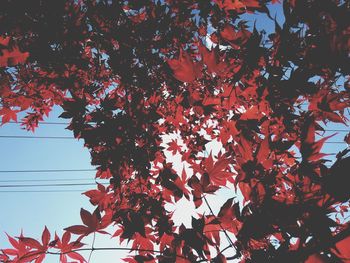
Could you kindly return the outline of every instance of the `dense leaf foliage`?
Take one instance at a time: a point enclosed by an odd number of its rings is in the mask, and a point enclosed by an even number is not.
[[[70,119],[69,129],[85,143],[91,154],[91,162],[97,169],[96,177],[109,180],[109,186],[100,185],[85,194],[96,208],[93,213],[81,209],[82,224],[68,227],[62,237],[52,236],[45,227],[41,242],[22,235],[16,239],[8,237],[13,248],[1,250],[0,259],[4,262],[42,262],[46,253],[59,253],[61,262],[86,262],[78,252],[83,245],[82,241],[87,235],[106,232],[105,227],[114,226],[113,237],[131,241],[132,247],[139,254],[123,259],[127,262],[225,262],[232,260],[243,262],[349,262],[349,231],[346,221],[340,219],[348,211],[350,194],[347,150],[339,154],[333,167],[328,169],[321,149],[328,137],[320,138],[327,123],[348,123],[344,113],[350,106],[349,83],[350,5],[348,1],[328,0],[216,0],[192,1],[188,0],[68,1],[25,1],[10,0],[1,2],[0,17],[0,114],[4,123],[17,119],[17,113],[25,111],[23,127],[33,131],[56,104],[63,108],[62,118]],[[184,198],[193,202],[196,208],[209,205],[206,196],[215,194],[227,187],[236,198],[226,200],[217,215],[212,211],[192,219],[192,226],[174,225],[172,213],[164,207]],[[249,15],[256,13],[274,22],[275,28],[270,34],[248,26]],[[270,10],[282,4],[284,23],[278,23]],[[179,157],[181,172],[165,153]],[[209,145],[213,141],[221,150],[215,155]],[[223,247],[225,238],[230,247]],[[77,238],[71,242],[71,233]]]

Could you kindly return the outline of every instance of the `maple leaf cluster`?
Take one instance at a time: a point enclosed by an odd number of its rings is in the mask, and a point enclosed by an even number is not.
[[[60,117],[71,120],[68,127],[90,152],[92,165],[96,166],[96,177],[106,182],[84,193],[95,208],[93,213],[81,209],[82,224],[67,227],[61,239],[57,236],[52,240],[47,228],[43,231],[42,243],[28,237],[8,238],[13,248],[1,250],[0,257],[3,262],[41,262],[48,253],[59,253],[61,263],[70,260],[85,262],[79,253],[84,245],[80,242],[91,234],[110,234],[122,244],[124,240],[131,242],[130,250],[138,252],[123,260],[127,262],[226,262],[233,259],[242,262],[348,262],[349,227],[344,215],[348,213],[350,193],[346,171],[349,166],[348,150],[341,151],[332,167],[327,167],[327,156],[321,149],[330,137],[319,138],[329,123],[349,124],[346,113],[350,106],[349,83],[349,5],[343,1],[275,0],[152,1],[57,1],[53,3],[39,0],[18,6],[17,1],[8,1],[0,13],[1,32],[0,81],[0,113],[3,122],[16,121],[18,112],[27,112],[22,122],[26,129],[33,130],[56,104],[64,110]],[[192,202],[197,213],[190,225],[175,224],[173,212],[165,207],[179,204],[183,199]],[[249,16],[253,14],[265,15],[275,26],[273,32],[258,31],[258,25],[249,26]],[[222,189],[229,189],[231,195],[216,214],[207,198],[218,195]],[[276,20],[270,12],[272,3],[283,8],[284,24]]]

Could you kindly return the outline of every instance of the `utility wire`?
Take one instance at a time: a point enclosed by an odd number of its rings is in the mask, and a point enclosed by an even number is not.
[[[51,125],[68,125],[71,123],[63,122],[50,122],[42,121],[40,122],[39,120],[38,124]],[[18,122],[14,121],[10,121],[6,123],[17,124],[25,124],[25,122],[19,121]]]
[[[81,172],[92,171],[96,171],[96,169],[45,169],[41,170],[41,169],[39,170],[0,170],[0,173],[48,173],[55,172],[53,173],[64,172]]]
[[[42,121],[44,122],[39,122],[39,124],[50,125],[68,125],[71,123],[65,122],[48,122]],[[339,132],[350,132],[350,129],[324,129],[324,131],[328,131],[332,132],[330,131]],[[25,122],[20,122],[10,121],[6,123],[15,124],[22,124]]]
[[[70,137],[56,136],[24,136],[6,135],[0,135],[0,138],[7,138],[24,139],[75,139],[74,137]],[[346,142],[339,141],[335,141],[333,142],[324,142],[326,143],[341,144],[345,144]]]
[[[58,184],[26,184],[20,185],[16,184],[8,185],[0,185],[0,188],[6,188],[29,187],[48,187],[57,186],[61,187],[72,186],[81,186],[96,185],[96,183],[62,183]]]
[[[327,142],[327,141],[323,143],[330,144],[348,144],[346,142],[338,141],[333,141]]]
[[[13,135],[0,135],[0,138],[6,138],[23,139],[75,139],[74,137],[60,136],[29,136]]]
[[[68,193],[66,192],[81,193],[87,191],[86,189],[74,190],[59,190],[53,189],[55,190],[22,190],[4,191],[0,191],[0,193],[47,193]]]
[[[323,131],[336,132],[350,132],[350,129],[326,129]]]
[[[15,182],[57,182],[74,181],[93,181],[96,179],[92,178],[88,179],[84,178],[71,178],[63,179],[65,178],[62,178],[58,179],[24,179],[26,180],[17,179],[11,180],[13,179],[7,180],[0,180],[0,183]]]

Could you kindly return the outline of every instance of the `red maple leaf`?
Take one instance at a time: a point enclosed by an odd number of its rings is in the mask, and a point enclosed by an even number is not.
[[[18,241],[6,233],[7,236],[9,241],[13,248],[3,249],[1,250],[4,255],[8,258],[10,256],[15,258],[11,259],[15,262],[25,256],[33,260],[33,258],[32,257],[28,257],[28,255],[30,252],[31,248],[19,240]],[[23,238],[23,237],[22,233],[19,238]]]
[[[210,181],[213,185],[220,186],[225,186],[227,182],[227,181],[231,181],[233,183],[234,181],[232,177],[233,173],[227,171],[228,165],[230,164],[230,160],[223,155],[218,155],[218,159],[215,163],[213,159],[212,153],[210,153],[209,157],[205,159],[202,163],[203,167],[203,171],[207,173],[209,176]]]
[[[21,52],[18,47],[13,47],[12,50],[8,50],[6,49],[2,50],[2,55],[0,55],[0,67],[14,66],[18,64],[25,63],[28,57],[29,57],[29,53],[27,52]]]
[[[154,249],[154,245],[153,243],[155,240],[154,236],[148,235],[146,236],[148,237],[144,237],[140,234],[138,233],[134,233],[136,234],[133,237],[133,244],[131,250],[136,250],[140,249],[145,250],[152,250]],[[151,230],[152,229],[146,228],[145,227],[146,232],[150,232]],[[140,252],[140,254],[145,254],[145,252]]]
[[[317,254],[313,254],[309,256],[305,262],[306,263],[326,263],[329,262],[325,260],[321,255]]]
[[[220,33],[221,37],[225,40],[229,42],[233,48],[238,49],[240,49],[241,45],[242,45],[247,42],[250,37],[252,33],[244,28],[239,29],[241,30],[236,31],[233,27],[232,25],[226,25]]]
[[[10,39],[10,37],[4,37],[0,36],[0,45],[7,46],[8,46]]]
[[[112,172],[111,174],[110,169],[103,170],[101,167],[100,169],[98,169],[96,174],[96,178],[104,179],[108,179],[112,177]]]
[[[85,195],[89,197],[90,198],[90,202],[94,205],[98,205],[101,210],[103,210],[107,208],[113,201],[113,195],[108,193],[108,188],[104,187],[103,185],[98,183],[97,185],[98,189],[92,190],[87,191],[83,193]]]
[[[222,227],[235,234],[237,234],[238,230],[242,227],[242,223],[236,219],[236,213],[239,213],[239,204],[237,203],[233,203],[233,198],[229,198],[221,207],[217,217],[220,221]]]
[[[170,142],[166,144],[170,147],[167,148],[167,150],[172,152],[172,155],[175,155],[178,151],[180,154],[181,150],[181,146],[179,146],[177,141],[178,140],[174,139]]]
[[[344,260],[344,262],[349,262],[350,260],[350,249],[349,251],[350,245],[350,238],[348,235],[348,237],[336,243],[335,248],[334,250],[333,248],[334,253],[340,258]]]
[[[35,263],[41,263],[44,259],[46,255],[46,252],[50,246],[50,238],[51,236],[49,231],[46,226],[45,226],[44,230],[42,234],[42,244],[40,244],[40,242],[35,239],[27,237],[19,237],[19,241],[23,243],[24,245],[29,247],[34,250],[31,251],[25,255],[24,254],[24,258],[30,257],[29,258],[35,257]]]
[[[205,46],[201,45],[199,46],[199,50],[202,56],[202,59],[204,63],[207,67],[209,72],[218,74],[223,72],[227,69],[227,65],[224,61],[224,60],[220,58],[218,54],[219,50],[218,47],[209,51]]]
[[[240,1],[234,0],[216,0],[215,2],[217,3],[220,9],[231,10],[236,10],[244,8],[244,4]]]
[[[17,122],[17,113],[20,111],[16,110],[12,110],[11,108],[2,107],[4,108],[0,109],[0,116],[2,117],[1,121],[1,125],[7,123],[12,120],[16,122]]]
[[[87,261],[78,253],[74,251],[71,250],[73,250],[81,248],[84,244],[79,241],[74,241],[70,242],[71,235],[70,232],[65,232],[62,237],[62,241],[55,233],[55,248],[60,249],[61,252],[60,257],[60,262],[63,263],[68,263],[68,258],[79,261],[81,263],[83,263]]]
[[[100,229],[107,227],[110,222],[110,220],[102,220],[98,209],[95,210],[93,214],[89,212],[82,208],[80,212],[81,218],[82,220],[85,225],[76,225],[63,229],[70,232],[81,236],[81,238],[90,234],[94,232],[96,232],[104,234],[108,234],[108,233]]]
[[[316,129],[315,124],[312,120],[310,123],[308,121],[305,125],[304,131],[303,131],[305,135],[301,142],[300,149],[302,155],[305,160],[307,160],[311,162],[316,161],[328,155],[320,152],[326,140],[334,136],[335,134],[328,136],[325,137],[317,141],[315,141],[315,133]],[[299,146],[299,144],[296,145]]]
[[[179,177],[176,178],[174,182],[174,183],[183,193],[185,197],[189,200],[189,191],[186,187],[186,185],[188,181],[187,175],[185,169],[186,168],[183,168],[181,176],[181,178]]]
[[[181,49],[180,54],[178,59],[172,59],[168,60],[168,63],[174,74],[174,77],[180,81],[185,82],[193,82],[196,78],[200,76],[201,72],[201,65],[198,63],[194,63],[191,57],[185,52]]]

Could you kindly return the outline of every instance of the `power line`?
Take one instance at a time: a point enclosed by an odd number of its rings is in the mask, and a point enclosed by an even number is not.
[[[71,123],[67,122],[56,122],[40,121],[42,122],[38,122],[38,124],[51,125],[68,125]],[[350,129],[325,129],[322,131],[337,132],[350,132]],[[25,124],[25,122],[19,121],[18,122],[14,121],[10,121],[6,123],[13,124]],[[89,122],[92,123],[94,122]]]
[[[0,185],[0,188],[10,188],[17,187],[48,187],[57,186],[61,187],[72,186],[81,186],[96,185],[96,183],[61,183],[59,184],[34,184],[18,185]]]
[[[65,122],[51,122],[41,121],[43,122],[39,122],[38,124],[49,125],[68,125],[71,123]],[[324,131],[328,131],[333,132],[331,131],[338,132],[350,132],[350,129],[324,129]],[[13,121],[10,121],[6,123],[15,124],[24,124],[25,122],[18,121],[18,122]]]
[[[327,144],[327,143],[330,144],[348,144],[346,142],[338,141],[331,141],[329,142],[323,142]]]
[[[92,178],[88,179],[84,178],[71,178],[63,179],[65,178],[62,178],[58,179],[27,179],[23,180],[19,179],[9,180],[0,180],[0,183],[11,182],[57,182],[74,181],[94,181],[94,179]]]
[[[350,129],[326,129],[323,131],[336,132],[350,132]]]
[[[56,136],[24,136],[6,135],[0,135],[0,138],[7,138],[24,139],[75,139],[74,137],[70,137]],[[347,142],[335,141],[333,142],[326,142],[324,143],[340,144],[344,144]]]
[[[0,170],[0,173],[48,173],[69,172],[82,172],[93,171],[97,171],[94,169],[44,169],[42,170]]]
[[[0,138],[6,138],[23,139],[75,139],[74,137],[60,136],[29,136],[13,135],[0,135]]]
[[[69,192],[76,193],[81,193],[87,191],[87,189],[75,190],[58,190],[54,189],[52,190],[22,190],[4,191],[0,191],[0,193],[59,193],[57,192],[65,193]]]
[[[40,122],[39,120],[38,124],[51,125],[68,125],[71,123],[63,122],[50,122],[42,121]],[[25,124],[25,122],[19,121],[18,122],[14,121],[10,121],[6,123],[17,124]]]

